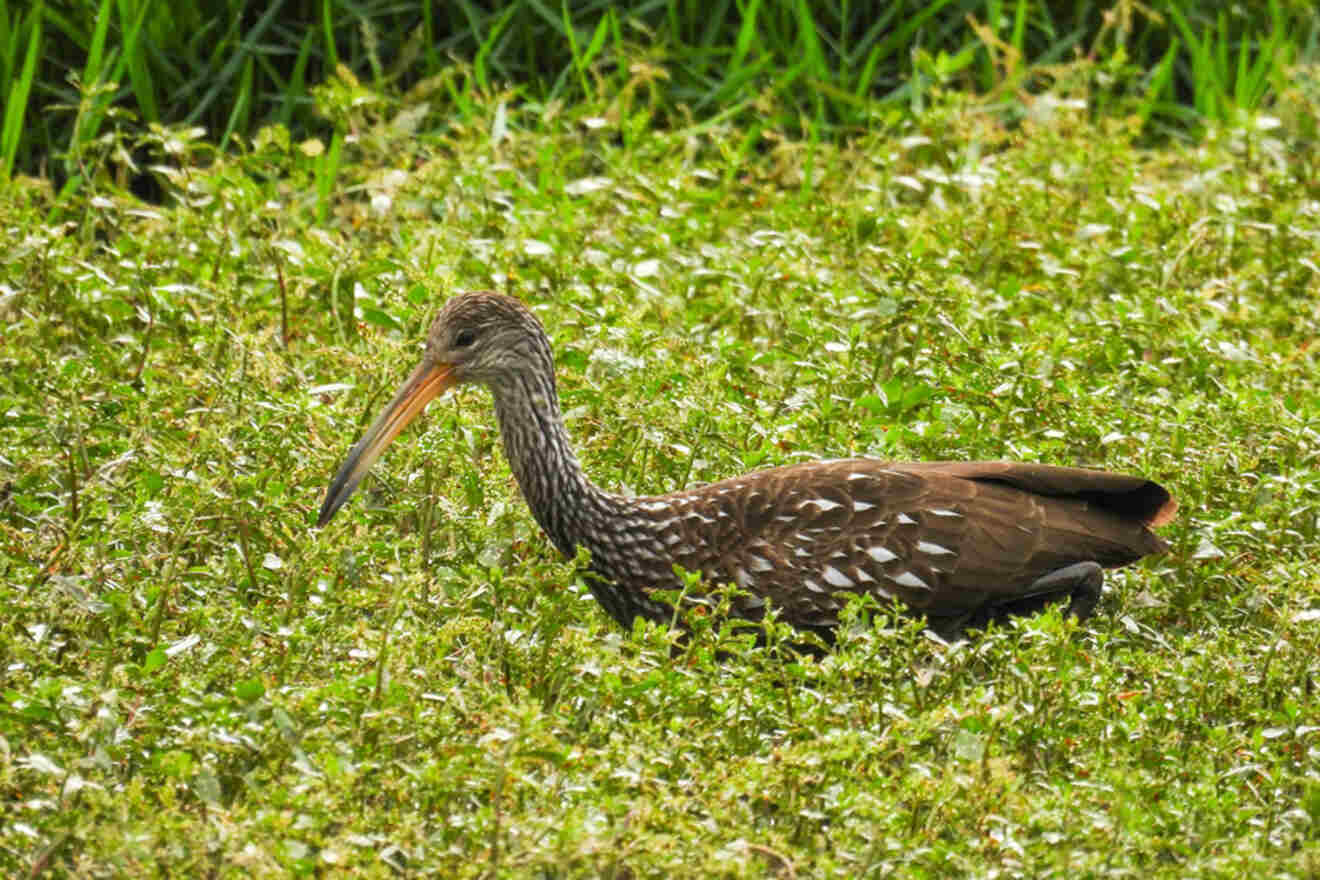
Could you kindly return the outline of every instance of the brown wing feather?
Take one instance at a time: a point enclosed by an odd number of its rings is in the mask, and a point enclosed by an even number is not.
[[[985,483],[998,482],[1037,495],[1085,500],[1112,512],[1121,518],[1135,520],[1152,527],[1169,523],[1176,514],[1179,505],[1161,485],[1142,477],[1092,469],[1007,461],[987,461],[983,462],[927,462],[905,463],[900,467],[915,472],[935,473]]]
[[[1083,560],[1118,567],[1166,547],[1146,526],[1166,521],[1177,507],[1163,487],[1142,478],[1091,470],[1005,462],[896,463],[859,459],[795,465],[749,475],[659,498],[673,513],[673,531],[664,538],[672,559],[716,583],[735,583],[753,593],[733,609],[745,617],[758,618],[768,595],[789,621],[801,626],[832,626],[849,593],[871,593],[882,598],[897,598],[936,617],[966,613],[987,604],[1025,595],[1033,581],[1050,572]]]

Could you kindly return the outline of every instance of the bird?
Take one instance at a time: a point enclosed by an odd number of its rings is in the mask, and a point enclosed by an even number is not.
[[[775,467],[658,496],[630,497],[602,490],[589,479],[574,452],[560,410],[551,342],[540,320],[517,297],[479,290],[457,295],[443,305],[430,327],[420,363],[350,451],[327,490],[317,523],[323,528],[342,507],[386,447],[433,399],[460,383],[485,385],[491,392],[505,456],[532,514],[551,543],[567,558],[588,550],[587,587],[605,611],[626,629],[638,618],[666,624],[723,595],[727,614],[742,623],[761,624],[770,608],[795,629],[832,643],[849,597],[866,595],[925,616],[936,633],[1021,605],[1033,611],[1056,599],[1070,601],[1066,612],[1083,621],[1092,615],[1102,594],[1103,572],[1169,549],[1152,528],[1172,521],[1179,505],[1163,486],[1143,477],[1093,469],[1008,461],[888,461],[870,458],[816,460]],[[700,574],[700,589],[684,583],[679,571]],[[682,591],[678,609],[657,592]]]

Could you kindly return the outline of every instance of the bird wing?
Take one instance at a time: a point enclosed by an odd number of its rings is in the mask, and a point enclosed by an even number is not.
[[[1075,562],[1094,561],[1106,566],[1123,565],[1166,546],[1146,525],[1166,521],[1176,507],[1162,487],[1140,478],[1083,469],[999,462],[898,463],[855,459],[789,466],[743,476],[669,496],[671,532],[662,536],[676,562],[713,583],[734,583],[750,595],[735,599],[734,613],[759,618],[768,596],[791,623],[807,626],[832,626],[850,594],[868,593],[883,599],[900,599],[913,608],[937,616],[964,614],[989,604],[1028,595],[1037,578]]]

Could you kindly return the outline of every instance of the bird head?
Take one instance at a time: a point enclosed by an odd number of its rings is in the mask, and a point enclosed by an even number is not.
[[[465,383],[483,384],[497,391],[501,385],[518,382],[528,372],[548,369],[553,377],[553,366],[548,343],[540,323],[519,300],[489,291],[462,294],[446,303],[430,327],[421,362],[349,453],[328,490],[318,518],[318,526],[324,526],[351,495],[375,461],[402,430],[424,410],[428,403],[455,385]]]

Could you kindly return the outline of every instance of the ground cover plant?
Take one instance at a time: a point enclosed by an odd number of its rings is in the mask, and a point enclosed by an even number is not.
[[[6,875],[838,876],[1315,876],[1320,808],[1318,527],[1320,192],[1312,150],[1316,102],[1302,71],[1274,110],[1190,143],[1141,148],[1139,119],[1089,116],[1085,95],[1063,89],[1031,99],[1011,123],[973,99],[941,94],[921,114],[831,145],[704,123],[657,133],[621,92],[570,105],[510,102],[479,92],[435,134],[417,104],[390,109],[346,78],[322,96],[338,137],[297,142],[273,127],[226,155],[190,129],[155,128],[135,137],[167,200],[143,204],[94,163],[81,193],[61,200],[41,181],[11,180],[0,203],[0,582],[3,709],[0,713],[0,867]],[[619,632],[534,527],[501,457],[487,394],[468,390],[434,405],[327,530],[311,529],[328,478],[363,425],[411,365],[429,316],[452,291],[504,289],[534,304],[556,340],[563,403],[582,458],[600,485],[649,494],[811,455],[1029,459],[1140,472],[1167,484],[1183,504],[1169,554],[1112,577],[1098,616],[1081,629],[1052,611],[945,645],[910,621],[864,607],[824,658],[775,655],[708,624],[677,654],[664,627]]]

